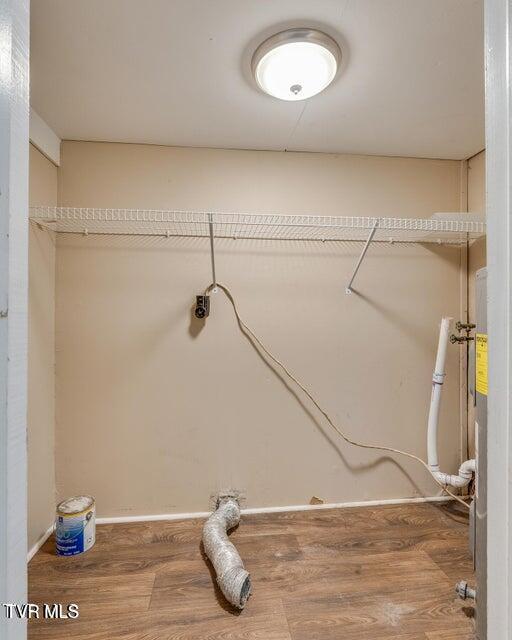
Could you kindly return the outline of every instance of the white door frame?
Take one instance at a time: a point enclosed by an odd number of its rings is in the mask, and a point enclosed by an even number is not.
[[[28,210],[29,98],[29,0],[0,0],[0,603],[25,603],[27,595],[26,560],[27,555],[26,438],[27,390],[26,378],[27,360],[27,276],[28,254],[27,244]],[[26,622],[7,619],[4,607],[0,605],[0,639],[5,640],[22,640],[26,638]]]
[[[487,204],[488,322],[489,344],[488,447],[488,521],[487,580],[488,640],[510,640],[512,636],[512,413],[511,393],[512,369],[511,285],[512,281],[512,139],[511,135],[512,101],[510,74],[512,70],[512,0],[485,0],[486,74],[486,152]]]

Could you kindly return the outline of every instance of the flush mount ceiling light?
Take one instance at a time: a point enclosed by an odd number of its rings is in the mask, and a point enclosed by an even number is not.
[[[255,52],[252,61],[252,70],[257,83],[264,92],[279,99],[290,101],[304,100],[321,92],[334,80],[341,58],[341,52],[337,43],[329,36],[319,30],[302,28],[283,31],[271,37],[262,43]]]

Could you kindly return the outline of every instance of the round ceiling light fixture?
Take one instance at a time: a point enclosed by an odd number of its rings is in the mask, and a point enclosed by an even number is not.
[[[269,38],[258,47],[253,56],[252,63],[252,70],[258,86],[266,93],[282,100],[295,101],[307,99],[321,92],[332,82],[337,72],[341,57],[341,52],[337,43],[328,35],[318,30],[301,28],[283,31]]]

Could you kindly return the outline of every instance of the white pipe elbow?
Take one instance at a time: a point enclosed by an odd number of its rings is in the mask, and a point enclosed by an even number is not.
[[[458,475],[461,477],[468,478],[471,480],[476,471],[476,459],[471,459],[466,461],[460,466]]]
[[[445,474],[445,473],[432,469],[432,474],[439,483],[456,488],[465,488],[470,482],[476,469],[476,463],[474,459],[472,459],[464,462],[459,469],[458,475]]]

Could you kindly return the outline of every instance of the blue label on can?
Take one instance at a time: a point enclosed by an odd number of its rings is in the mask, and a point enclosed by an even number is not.
[[[84,531],[87,521],[84,516],[79,517],[59,517],[56,529],[56,547],[58,555],[67,556],[75,555],[83,552],[85,548],[84,545]]]

